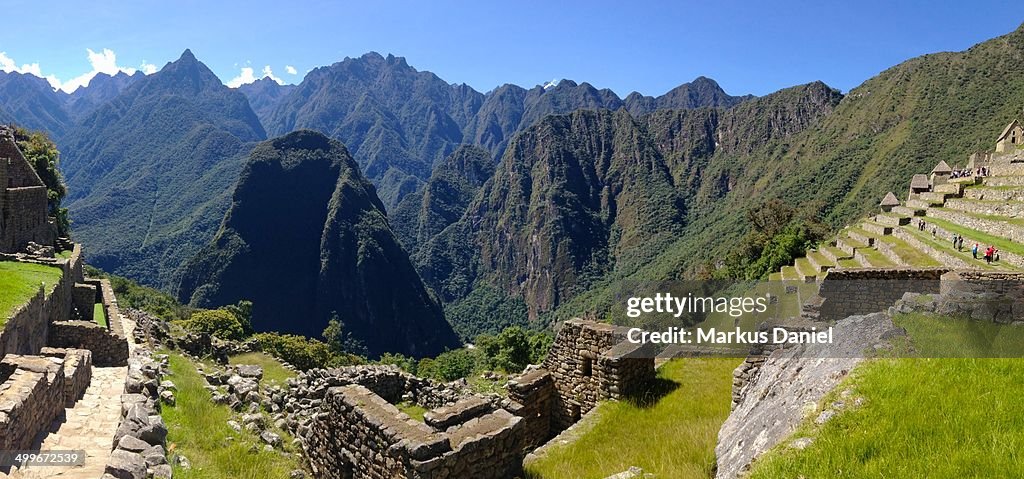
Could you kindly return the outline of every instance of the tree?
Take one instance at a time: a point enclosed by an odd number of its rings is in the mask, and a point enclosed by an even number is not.
[[[245,332],[243,327],[237,316],[228,311],[221,309],[216,310],[201,310],[194,312],[188,320],[182,322],[182,326],[190,331],[208,333],[214,336],[222,339],[237,340],[244,338]]]
[[[54,142],[47,137],[45,133],[38,131],[29,131],[19,127],[14,130],[15,140],[20,150],[42,180],[47,189],[48,197],[48,214],[56,218],[59,236],[67,236],[70,231],[70,222],[66,208],[62,208],[61,204],[67,192],[62,175],[59,170],[59,160],[60,154]]]
[[[253,302],[245,300],[241,300],[235,305],[231,305],[221,308],[236,316],[241,324],[245,335],[250,335],[254,332],[251,320],[252,316]]]

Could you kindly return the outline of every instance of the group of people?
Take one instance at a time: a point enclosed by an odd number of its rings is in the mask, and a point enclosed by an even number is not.
[[[978,259],[980,251],[983,255],[982,258],[988,263],[995,261],[999,261],[999,250],[993,246],[989,246],[982,252],[978,243],[975,243],[972,248],[972,254],[974,259]],[[959,252],[963,251],[964,241],[964,237],[954,232],[951,237],[952,247]],[[923,219],[918,219],[917,226],[919,231],[927,231],[929,224]],[[931,234],[934,239],[939,231],[935,225],[931,225]]]
[[[989,173],[988,167],[980,167],[976,169],[964,168],[966,169],[953,170],[950,176],[951,179],[963,178],[972,176],[983,177],[987,177]]]
[[[983,257],[986,262],[990,264],[994,261],[999,261],[999,250],[993,246],[988,246],[984,251],[984,255]],[[978,259],[979,249],[979,244],[975,243],[972,249],[972,254],[975,259]]]

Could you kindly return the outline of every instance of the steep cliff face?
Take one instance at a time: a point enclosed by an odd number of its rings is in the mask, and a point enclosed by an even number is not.
[[[656,111],[636,118],[624,110],[579,111],[563,116],[550,116],[514,137],[492,179],[483,186],[460,220],[420,246],[415,257],[425,279],[449,301],[461,299],[480,285],[492,286],[526,301],[531,319],[610,278],[624,277],[652,263],[689,230],[703,227],[692,222],[711,209],[735,186],[732,176],[753,163],[749,152],[784,140],[820,121],[837,105],[842,95],[819,82],[789,89],[728,108]]]
[[[218,306],[244,299],[254,301],[253,320],[256,330],[275,330],[317,337],[335,314],[345,325],[345,330],[364,343],[371,353],[396,352],[418,356],[435,354],[458,344],[438,302],[429,294],[389,226],[382,204],[342,144],[306,129],[264,142],[254,148],[233,193],[233,203],[215,240],[184,266],[178,296],[196,306]]]
[[[410,254],[415,255],[421,245],[425,243],[463,216],[469,204],[483,185],[493,175],[496,165],[488,151],[479,147],[464,145],[435,167],[424,187],[404,198],[390,216],[396,233]]]

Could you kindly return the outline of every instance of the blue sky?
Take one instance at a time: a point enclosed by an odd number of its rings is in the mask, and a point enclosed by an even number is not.
[[[0,31],[0,68],[37,72],[67,87],[83,82],[90,71],[117,68],[141,68],[144,63],[160,68],[188,47],[225,82],[237,78],[247,66],[257,78],[266,65],[282,82],[298,83],[307,70],[372,50],[406,57],[413,67],[434,72],[451,83],[466,83],[483,92],[507,82],[529,87],[562,77],[610,88],[623,97],[633,90],[656,96],[701,74],[716,79],[730,94],[765,94],[784,87],[819,80],[846,91],[895,63],[925,53],[965,49],[976,43],[1012,31],[1024,20],[1024,9],[1012,2],[925,2],[861,1],[829,2],[687,1],[671,2],[619,1],[476,2],[439,0],[399,2],[368,1],[244,2],[214,0],[200,1],[69,2],[36,0],[0,2],[5,13],[17,12],[14,22],[8,17]]]

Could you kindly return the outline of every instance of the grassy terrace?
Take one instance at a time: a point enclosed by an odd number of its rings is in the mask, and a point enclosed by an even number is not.
[[[670,392],[649,405],[639,405],[628,402],[612,402],[599,404],[596,424],[570,444],[554,446],[547,454],[527,467],[527,476],[534,479],[587,478],[605,477],[625,470],[632,466],[638,466],[658,477],[683,479],[712,477],[715,462],[714,451],[718,430],[728,414],[730,407],[732,371],[739,363],[739,359],[688,358],[672,360],[659,369],[660,385]]]
[[[867,248],[869,249],[858,250],[867,260],[870,263],[871,267],[892,267],[896,266],[892,261],[874,248]]]
[[[4,325],[17,308],[24,304],[36,294],[41,283],[45,285],[45,289],[49,293],[62,276],[62,272],[59,268],[47,266],[14,262],[0,262],[0,328]]]
[[[891,245],[892,250],[908,265],[914,267],[935,267],[943,265],[940,262],[923,252],[911,246],[901,239],[891,236],[880,236],[875,241],[881,241]]]
[[[988,264],[981,259],[975,260],[972,255],[971,250],[972,244],[965,242],[963,251],[957,251],[952,245],[951,241],[947,241],[942,238],[932,238],[930,232],[926,232],[918,231],[915,226],[904,226],[905,230],[912,235],[919,241],[931,247],[970,263],[977,269],[988,270],[996,270],[1015,269],[1009,263],[1003,262]],[[965,234],[965,238],[971,237]]]
[[[232,412],[227,406],[217,405],[212,402],[209,392],[204,388],[205,382],[189,360],[175,353],[170,353],[171,375],[167,378],[175,383],[178,389],[175,406],[163,406],[162,415],[168,427],[169,432],[167,441],[172,454],[179,453],[187,457],[193,466],[189,469],[174,468],[174,478],[192,478],[215,479],[227,478],[240,479],[260,479],[270,477],[288,477],[291,470],[299,468],[299,464],[277,452],[264,452],[261,441],[249,431],[236,432],[225,423],[232,418]]]
[[[871,360],[855,370],[837,392],[848,389],[865,400],[862,406],[845,410],[820,427],[813,424],[813,414],[790,439],[809,437],[815,439],[811,445],[799,451],[782,444],[754,464],[751,478],[804,477],[830,477],[849,478],[872,477],[1024,477],[1024,415],[1020,414],[1019,399],[1024,393],[1024,378],[1020,374],[1020,359],[978,357],[1000,354],[1019,358],[1024,350],[1024,329],[974,321],[916,315],[905,315],[894,318],[898,325],[907,328],[911,342],[921,357]],[[827,404],[840,398],[837,393],[821,402]]]
[[[941,207],[942,208],[934,208],[937,210],[960,214],[980,219],[1005,223],[1017,226],[1024,226],[1024,218],[1018,218],[996,215],[992,215],[970,212]]]
[[[961,234],[966,238],[973,239],[987,245],[993,245],[998,249],[1024,256],[1024,245],[1012,241],[1007,239],[964,227],[958,224],[941,219],[929,217],[926,220],[950,232]],[[965,249],[969,249],[967,244],[965,242]]]
[[[95,322],[100,325],[104,327],[108,327],[108,324],[105,312],[102,303],[95,303],[94,306],[93,317]]]

